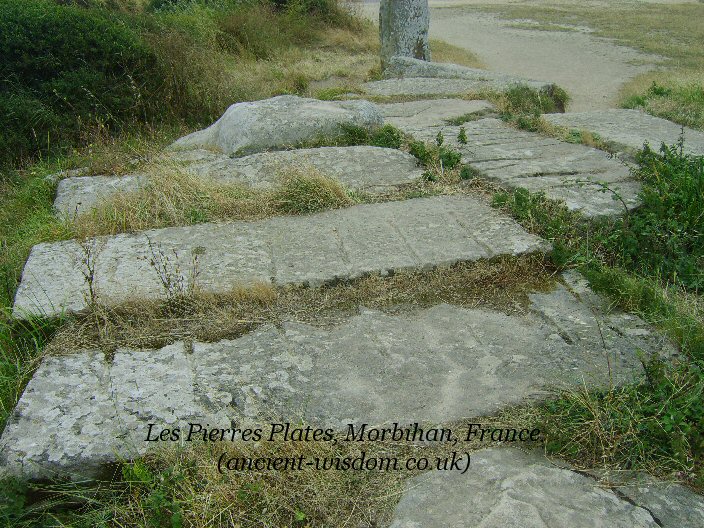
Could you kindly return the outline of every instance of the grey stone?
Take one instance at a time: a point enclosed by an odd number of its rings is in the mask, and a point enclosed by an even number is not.
[[[679,484],[661,482],[649,477],[635,479],[631,482],[615,487],[619,492],[627,497],[634,503],[645,507],[659,522],[663,528],[699,528],[704,526],[704,497]]]
[[[374,104],[364,100],[335,102],[310,99],[289,95],[284,95],[261,101],[237,103],[229,107],[223,116],[211,126],[183,137],[171,145],[172,149],[178,150],[200,148],[214,150],[227,154],[241,155],[270,150],[282,149],[322,137],[335,137],[341,135],[344,126],[356,126],[368,129],[374,129],[382,124],[383,119],[378,109]]]
[[[399,150],[368,146],[328,147],[259,153],[237,158],[200,149],[172,153],[165,158],[164,163],[178,163],[188,173],[219,183],[241,184],[263,189],[273,187],[290,168],[304,168],[311,166],[323,174],[338,180],[349,189],[374,193],[387,192],[398,186],[419,179],[421,172],[414,157]],[[59,214],[71,216],[86,212],[114,193],[134,191],[148,181],[145,176],[136,174],[125,176],[100,176],[63,179],[59,184],[54,206]]]
[[[381,48],[380,48],[382,68],[385,68],[392,57],[397,56],[412,57],[419,60],[430,61],[431,55],[428,40],[429,20],[428,0],[381,0],[379,8],[379,21]]]
[[[624,164],[602,151],[582,145],[564,142],[537,134],[516,129],[497,119],[486,118],[464,124],[468,143],[462,144],[457,139],[460,127],[456,126],[434,127],[401,126],[401,130],[427,142],[435,142],[438,132],[442,133],[445,145],[462,153],[462,163],[468,164],[486,178],[509,188],[524,188],[533,192],[544,192],[547,197],[564,201],[569,210],[577,210],[590,217],[619,215],[625,213],[625,207],[607,188],[618,193],[630,211],[639,205],[637,195],[641,187]]]
[[[661,118],[655,117],[638,110],[620,109],[602,110],[576,113],[556,114],[547,114],[543,116],[549,123],[571,129],[584,130],[598,134],[600,139],[615,148],[633,152],[639,151],[647,142],[652,149],[657,151],[663,142],[669,146],[677,144],[681,134],[684,130],[684,152],[696,155],[704,155],[704,132],[685,127]]]
[[[503,90],[519,84],[528,86],[538,90],[549,90],[554,89],[554,85],[548,82],[526,79],[507,74],[462,66],[458,64],[430,62],[419,60],[406,56],[397,56],[390,59],[387,67],[384,71],[384,77],[388,79],[397,78],[422,78],[443,79],[463,79],[485,83],[492,88]]]
[[[88,176],[68,177],[58,182],[54,207],[57,213],[63,217],[72,218],[90,210],[95,207],[102,201],[116,194],[129,192],[137,190],[146,180],[146,176],[142,174],[132,174],[123,176]]]
[[[278,326],[266,324],[237,339],[210,343],[196,342],[188,346],[178,342],[158,350],[118,350],[112,363],[103,360],[101,353],[89,351],[45,359],[26,389],[0,440],[0,462],[6,472],[36,476],[55,470],[88,472],[113,457],[145,452],[148,423],[166,427],[190,421],[214,424],[262,425],[274,421],[302,422],[339,430],[351,423],[445,423],[495,412],[504,406],[546,396],[554,388],[578,385],[602,386],[642,378],[642,368],[636,350],[667,357],[674,347],[637,317],[624,318],[620,312],[607,312],[608,306],[602,299],[587,307],[568,282],[551,292],[531,295],[531,305],[524,314],[508,315],[493,310],[462,308],[444,304],[410,313],[392,315],[365,309],[342,324],[328,328],[288,321]]]
[[[418,98],[460,96],[480,93],[486,90],[502,90],[506,85],[493,81],[438,78],[407,78],[398,79],[386,79],[368,82],[361,85],[361,90],[369,96],[386,97],[411,97]]]
[[[384,122],[400,128],[407,127],[417,127],[445,125],[447,120],[466,116],[470,119],[485,115],[496,111],[496,107],[487,101],[481,100],[447,99],[431,99],[396,103],[378,104],[384,116]]]
[[[603,488],[592,478],[553,464],[542,455],[535,453],[527,453],[511,448],[492,448],[471,454],[471,465],[464,476],[457,471],[434,471],[417,476],[408,482],[407,489],[396,508],[391,528],[442,528],[450,526],[457,528],[496,528],[510,526],[529,528],[655,528],[659,525],[646,509],[632,504],[612,491]]]
[[[84,276],[89,275],[85,262],[89,256],[95,263],[94,289],[102,303],[113,304],[133,298],[164,298],[166,290],[150,261],[163,255],[172,276],[180,276],[186,289],[192,275],[197,275],[196,288],[210,292],[227,291],[234,286],[257,283],[320,285],[338,280],[354,279],[368,273],[384,273],[403,268],[422,268],[507,254],[515,255],[549,250],[548,243],[526,232],[517,224],[472,197],[444,196],[378,204],[362,205],[305,216],[279,217],[259,221],[177,227],[98,238],[82,245],[74,241],[38,244],[32,249],[15,297],[14,314],[21,317],[31,314],[57,314],[64,310],[77,311],[86,307],[88,287]],[[197,267],[193,265],[194,253],[200,253]]]

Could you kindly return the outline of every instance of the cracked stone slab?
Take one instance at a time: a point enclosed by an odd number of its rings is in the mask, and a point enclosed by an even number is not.
[[[165,163],[176,163],[189,173],[221,184],[240,184],[262,189],[270,188],[280,181],[288,169],[312,167],[325,175],[338,180],[350,189],[374,193],[389,191],[395,187],[416,180],[422,173],[414,156],[396,149],[367,146],[328,147],[259,153],[237,158],[200,149],[172,153],[165,157]],[[126,176],[86,176],[66,178],[59,182],[54,206],[58,214],[71,216],[86,212],[114,194],[137,190],[147,182],[147,175],[135,174]]]
[[[526,85],[537,90],[549,90],[555,86],[551,83],[523,78],[508,74],[468,67],[450,63],[431,62],[410,57],[395,56],[390,59],[383,72],[385,79],[407,78],[454,79],[461,79],[483,83],[487,89],[505,90],[516,85]]]
[[[391,528],[438,528],[450,526],[458,528],[497,528],[507,526],[518,526],[529,528],[655,528],[662,526],[648,509],[649,500],[633,503],[612,490],[601,487],[596,480],[561,465],[553,464],[541,454],[534,452],[526,453],[514,448],[493,448],[471,453],[471,465],[464,476],[457,471],[434,471],[414,477],[407,484],[407,488],[395,510]]]
[[[431,99],[396,103],[382,104],[378,105],[384,116],[384,122],[400,128],[407,127],[438,126],[447,124],[447,120],[466,117],[468,121],[496,111],[496,107],[487,101],[481,100],[445,99]]]
[[[546,114],[542,117],[551,124],[572,129],[583,130],[598,134],[600,139],[617,149],[622,149],[633,153],[642,150],[644,143],[648,143],[651,148],[657,151],[663,143],[669,146],[677,144],[682,132],[684,132],[684,151],[693,155],[704,156],[704,133],[672,122],[664,119],[652,116],[639,110],[625,109],[608,109],[606,110],[559,114]]]
[[[427,78],[421,77],[413,78],[407,77],[400,79],[385,79],[377,81],[372,81],[362,84],[361,89],[363,93],[370,96],[385,97],[414,97],[418,98],[435,97],[461,96],[478,93],[488,89],[493,90],[500,90],[504,87],[503,83],[497,82],[477,80],[442,78]]]
[[[612,377],[616,383],[642,378],[642,367],[636,350],[665,357],[674,353],[673,345],[638,318],[608,311],[608,304],[596,295],[586,304],[579,276],[571,276],[550,292],[532,294],[525,313],[509,315],[489,309],[465,308],[445,304],[396,315],[361,308],[359,314],[335,326],[323,327],[286,320],[279,326],[265,324],[240,338],[211,343],[175,343],[158,350],[117,350],[111,363],[96,351],[83,351],[45,359],[28,385],[0,440],[0,464],[6,472],[36,476],[55,470],[89,472],[105,461],[144,452],[149,422],[175,426],[191,420],[213,424],[257,425],[278,421],[303,422],[341,430],[349,423],[429,422],[444,423],[489,414],[511,404],[546,397],[551,389],[576,385],[607,386]]]
[[[637,478],[631,482],[617,486],[616,489],[634,503],[645,506],[664,528],[699,528],[704,525],[704,497],[695,493],[687,487],[674,483],[669,483],[658,481],[652,478],[645,479]]]
[[[626,166],[603,151],[582,145],[569,143],[534,133],[516,129],[497,119],[487,118],[463,124],[467,138],[467,144],[459,143],[460,126],[413,127],[409,126],[400,127],[403,131],[423,141],[435,143],[438,133],[442,133],[444,144],[462,153],[462,163],[469,165],[484,177],[508,188],[524,188],[533,192],[544,192],[548,198],[564,201],[569,210],[577,210],[590,217],[619,215],[625,212],[623,204],[614,198],[614,191],[622,198],[629,210],[639,206],[638,194],[640,187]]]
[[[238,222],[157,229],[137,234],[124,234],[94,239],[80,244],[76,241],[38,244],[32,248],[15,297],[14,314],[20,318],[35,314],[53,315],[66,311],[79,311],[86,307],[89,290],[86,277],[91,275],[87,261],[92,263],[94,289],[102,303],[115,304],[134,298],[165,298],[164,276],[159,274],[152,263],[162,261],[171,279],[180,278],[187,289],[196,275],[195,287],[207,292],[227,292],[233,287],[264,282],[276,285],[301,284],[316,286],[376,273],[386,274],[401,269],[420,269],[504,255],[514,255],[549,251],[550,245],[473,197],[444,196],[385,203],[361,205],[304,216],[278,217],[252,222]]]
[[[283,95],[260,101],[236,103],[228,108],[221,118],[208,128],[193,133],[181,138],[172,144],[170,148],[177,150],[200,148],[238,155],[288,148],[301,142],[313,140],[322,137],[335,137],[341,135],[345,126],[354,126],[370,129],[379,127],[383,120],[380,111],[374,104],[364,100],[346,101],[324,101],[288,95]]]

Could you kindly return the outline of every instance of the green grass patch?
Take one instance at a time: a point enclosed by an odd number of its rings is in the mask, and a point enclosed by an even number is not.
[[[553,263],[562,268],[576,268],[586,276],[594,290],[603,294],[619,306],[649,321],[671,338],[680,350],[680,356],[666,362],[658,359],[644,360],[645,381],[604,390],[581,389],[561,392],[557,399],[538,407],[539,421],[545,432],[547,452],[564,457],[581,467],[623,470],[646,470],[656,475],[685,481],[696,487],[704,488],[704,315],[699,290],[704,268],[701,264],[703,203],[702,198],[702,159],[684,155],[680,146],[662,147],[659,153],[646,149],[638,156],[639,165],[633,171],[643,181],[642,207],[619,220],[589,221],[541,195],[522,190],[498,193],[494,197],[494,205],[508,211],[529,230],[554,242]]]

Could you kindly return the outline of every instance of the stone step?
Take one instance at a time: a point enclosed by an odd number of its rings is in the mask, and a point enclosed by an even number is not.
[[[637,350],[665,357],[674,353],[672,346],[637,317],[608,310],[608,304],[589,290],[582,276],[570,272],[552,292],[530,294],[530,307],[523,313],[511,315],[488,309],[470,309],[445,304],[409,313],[392,315],[366,309],[338,326],[322,327],[294,322],[263,326],[238,339],[209,343],[175,343],[156,350],[118,349],[110,363],[96,350],[77,351],[58,357],[46,357],[28,385],[0,440],[2,463],[6,472],[40,476],[54,470],[90,472],[102,463],[146,451],[148,423],[183,427],[189,421],[223,426],[298,421],[340,430],[350,423],[445,423],[495,412],[507,405],[546,396],[551,388],[576,385],[604,386],[641,377],[642,369]]]
[[[527,79],[507,74],[466,67],[454,64],[430,62],[407,57],[396,56],[391,59],[384,71],[385,79],[362,84],[363,93],[374,96],[391,97],[398,96],[409,97],[448,96],[453,95],[457,96],[488,91],[505,91],[516,85],[525,85],[540,91],[551,91],[555,86],[551,83]]]
[[[444,63],[421,60],[412,57],[394,56],[389,60],[383,73],[384,77],[388,79],[411,78],[454,79],[461,79],[489,83],[499,89],[504,90],[516,85],[526,85],[537,90],[548,90],[554,87],[554,83],[530,79],[514,75],[464,66],[451,63]]]
[[[430,99],[396,103],[378,104],[377,106],[381,109],[385,122],[399,128],[408,127],[417,127],[445,125],[448,120],[466,116],[469,120],[487,114],[496,112],[496,107],[487,101],[481,100],[448,99]]]
[[[684,132],[684,152],[700,156],[704,155],[704,133],[672,122],[661,118],[655,117],[638,110],[622,109],[608,109],[595,111],[559,114],[546,114],[542,117],[551,124],[572,129],[583,130],[598,134],[601,140],[617,149],[623,149],[632,153],[640,151],[646,141],[653,150],[658,151],[663,142],[669,146],[677,144],[682,132]]]
[[[409,97],[418,98],[460,96],[482,93],[487,90],[494,90],[499,91],[505,88],[505,83],[498,81],[491,81],[460,79],[436,78],[426,78],[422,77],[414,78],[408,78],[398,79],[386,79],[367,82],[361,85],[362,93],[368,96],[379,97]]]
[[[417,160],[411,155],[395,149],[366,146],[329,147],[260,153],[237,158],[200,149],[173,153],[166,155],[162,163],[173,164],[190,174],[222,184],[239,184],[261,189],[271,188],[285,177],[288,169],[312,167],[325,175],[338,180],[349,189],[373,193],[387,192],[398,186],[418,179],[422,172],[417,165]],[[87,176],[65,178],[59,182],[54,207],[58,214],[71,216],[84,213],[116,193],[135,191],[146,183],[148,177],[142,173],[124,176]]]
[[[648,486],[628,486],[609,489],[594,479],[563,464],[556,464],[537,452],[524,452],[514,448],[491,448],[472,453],[470,467],[465,474],[455,471],[431,471],[410,479],[406,484],[406,490],[396,508],[390,528],[422,528],[520,526],[524,528],[593,528],[598,527],[621,528],[697,528],[704,525],[704,498],[682,486],[663,483],[652,483]],[[633,489],[646,490],[639,493],[632,493]]]
[[[378,204],[362,205],[305,216],[279,217],[259,221],[177,227],[99,238],[80,244],[76,241],[38,244],[32,249],[15,297],[14,314],[19,317],[31,315],[53,315],[66,311],[78,311],[87,307],[90,282],[85,278],[93,276],[92,286],[98,301],[110,305],[136,298],[165,298],[167,280],[179,283],[184,290],[193,287],[209,292],[228,292],[234,287],[263,282],[277,285],[304,284],[315,286],[375,273],[385,274],[402,269],[418,269],[507,255],[549,251],[549,244],[526,231],[517,224],[474,198],[466,196],[442,196]]]
[[[468,164],[486,178],[509,188],[524,188],[534,192],[542,191],[550,198],[564,201],[569,209],[577,210],[590,217],[619,215],[625,213],[625,209],[621,202],[613,199],[613,192],[603,192],[604,187],[593,182],[601,182],[618,192],[630,210],[638,205],[637,195],[640,188],[627,167],[603,151],[578,144],[568,143],[534,133],[516,129],[497,119],[488,118],[466,123],[462,127],[466,130],[467,144],[462,144],[458,139],[460,126],[402,126],[401,130],[423,141],[435,143],[438,133],[442,133],[444,144],[462,153],[462,163]]]

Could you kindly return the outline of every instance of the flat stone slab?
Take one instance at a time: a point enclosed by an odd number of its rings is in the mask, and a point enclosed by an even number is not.
[[[634,503],[644,505],[660,522],[660,526],[667,528],[699,528],[704,525],[704,497],[695,493],[687,487],[677,484],[658,481],[652,478],[636,478],[631,482],[620,485],[615,488]]]
[[[669,146],[677,144],[683,130],[682,126],[667,120],[652,116],[639,110],[621,109],[604,110],[574,113],[556,114],[544,114],[543,118],[554,125],[580,130],[584,130],[598,134],[601,140],[617,149],[622,149],[632,152],[637,152],[643,148],[644,143],[648,143],[653,150],[658,151],[663,142]],[[684,151],[694,155],[704,155],[704,133],[684,126]]]
[[[44,359],[16,407],[0,440],[0,464],[6,472],[38,477],[54,470],[89,473],[106,461],[145,452],[148,423],[185,427],[188,421],[211,424],[266,424],[272,421],[299,422],[343,431],[348,423],[444,423],[494,412],[507,405],[546,396],[550,388],[587,384],[608,386],[610,368],[616,382],[642,377],[642,368],[636,350],[666,356],[675,350],[639,318],[619,312],[607,313],[607,304],[593,293],[585,292],[584,279],[572,273],[553,292],[531,294],[531,306],[523,315],[507,315],[493,310],[462,308],[445,304],[405,314],[391,315],[365,309],[340,325],[325,328],[294,322],[263,326],[238,339],[209,343],[175,343],[158,350],[117,350],[111,364],[99,352],[89,350]]]
[[[427,127],[417,127],[405,126],[400,129],[422,141],[435,142],[438,132],[442,133],[445,145],[462,153],[462,163],[470,165],[486,178],[509,188],[524,188],[533,192],[544,192],[548,198],[563,200],[570,210],[577,210],[590,217],[619,215],[625,212],[624,206],[615,199],[612,192],[603,192],[604,186],[593,182],[601,182],[620,194],[630,210],[639,204],[637,197],[640,187],[623,164],[603,151],[577,144],[568,143],[537,134],[516,129],[497,119],[487,118],[463,124],[467,137],[467,144],[458,142],[459,126]]]
[[[368,82],[361,85],[362,92],[367,95],[381,97],[413,97],[417,98],[459,96],[479,93],[486,90],[494,90],[499,91],[504,88],[504,84],[500,82],[462,79],[434,78],[426,78],[422,77],[414,78],[407,77],[400,79],[386,79]]]
[[[485,83],[487,87],[499,90],[504,90],[519,84],[528,86],[538,90],[548,90],[553,87],[553,83],[523,78],[508,74],[468,67],[450,63],[443,63],[421,60],[410,57],[396,56],[389,60],[383,73],[384,77],[388,79],[409,78],[456,79],[461,79]]]
[[[175,150],[203,148],[228,154],[242,155],[265,151],[289,148],[301,142],[314,140],[320,137],[334,137],[342,135],[344,126],[354,126],[372,130],[382,124],[382,115],[374,104],[364,100],[348,101],[324,101],[288,95],[284,95],[260,101],[238,103],[229,107],[221,118],[208,128],[195,132],[177,140],[170,147]]]
[[[549,244],[526,231],[516,223],[472,197],[446,196],[358,206],[305,216],[279,217],[258,221],[176,227],[99,238],[82,244],[72,241],[35,245],[31,252],[15,297],[14,314],[20,318],[35,314],[53,315],[65,311],[77,311],[86,308],[88,290],[86,261],[92,262],[94,290],[102,303],[113,304],[136,298],[165,298],[164,273],[159,274],[151,262],[163,262],[172,279],[181,278],[186,289],[194,270],[198,272],[195,286],[203,291],[226,292],[235,286],[257,283],[320,285],[340,280],[348,280],[372,273],[386,274],[395,270],[425,268],[510,254],[514,255],[548,251]],[[198,258],[197,266],[192,263],[196,254]]]
[[[447,99],[431,99],[396,103],[378,104],[384,116],[384,122],[400,128],[407,127],[438,126],[447,124],[448,120],[464,117],[468,120],[475,119],[483,115],[496,111],[496,107],[487,101],[479,100]]]
[[[458,528],[496,528],[508,526],[520,526],[524,528],[621,528],[694,527],[702,524],[665,524],[655,517],[649,508],[651,500],[631,502],[612,490],[604,488],[595,480],[585,475],[552,463],[542,455],[534,452],[526,453],[514,448],[492,448],[473,453],[468,471],[463,475],[458,471],[434,471],[416,476],[407,483],[408,487],[396,509],[390,528],[442,528],[450,526]],[[704,506],[704,499],[700,496],[693,507],[701,510]],[[668,501],[668,493],[665,489],[660,498]],[[699,516],[694,510],[692,516]]]
[[[411,155],[396,149],[367,146],[329,147],[260,153],[237,158],[201,149],[172,153],[166,157],[165,163],[178,163],[186,172],[218,183],[247,185],[255,188],[264,189],[273,187],[285,176],[287,169],[312,167],[323,174],[338,180],[352,190],[374,193],[387,192],[398,186],[418,179],[422,172],[418,167],[416,159]],[[135,191],[147,182],[146,175],[137,174],[125,176],[70,177],[59,181],[54,207],[58,214],[71,216],[86,212],[114,194]]]

